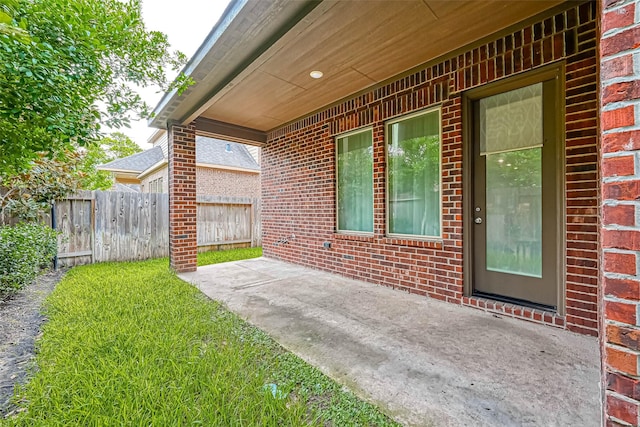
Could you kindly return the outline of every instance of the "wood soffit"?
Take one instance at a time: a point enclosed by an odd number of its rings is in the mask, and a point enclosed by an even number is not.
[[[562,0],[506,1],[501,0],[465,1],[419,0],[397,1],[332,1],[324,0],[274,42],[258,57],[243,68],[223,87],[215,92],[186,119],[190,121],[198,118],[205,123],[224,123],[257,132],[258,144],[264,143],[262,134],[390,78],[558,6]],[[311,70],[321,70],[325,75],[320,79],[314,79],[309,76]]]

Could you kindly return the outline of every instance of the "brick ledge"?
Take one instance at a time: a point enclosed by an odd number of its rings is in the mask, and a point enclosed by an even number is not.
[[[515,304],[492,300],[487,298],[472,296],[465,296],[462,300],[462,305],[482,310],[486,312],[502,315],[508,317],[520,319],[536,323],[543,324],[564,329],[565,327],[565,317],[551,311],[522,306]]]

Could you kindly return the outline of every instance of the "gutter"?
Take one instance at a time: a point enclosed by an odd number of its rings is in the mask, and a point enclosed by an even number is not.
[[[137,170],[127,169],[107,168],[106,168],[102,166],[98,166],[97,165],[96,170],[102,171],[106,171],[120,173],[124,173],[137,174],[141,172]]]

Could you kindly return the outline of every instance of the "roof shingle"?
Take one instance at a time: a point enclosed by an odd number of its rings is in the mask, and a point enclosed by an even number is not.
[[[259,171],[260,167],[243,144],[206,137],[196,136],[196,161],[197,163],[246,169]]]
[[[99,166],[99,169],[106,170],[115,170],[128,171],[140,173],[163,160],[163,155],[161,147],[154,147],[139,153],[119,159],[114,160],[108,163]]]

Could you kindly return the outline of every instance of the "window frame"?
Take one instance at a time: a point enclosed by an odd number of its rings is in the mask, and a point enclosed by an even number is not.
[[[385,226],[386,236],[392,238],[398,238],[408,240],[435,241],[442,241],[443,237],[443,141],[442,106],[441,104],[400,116],[385,122],[385,143],[384,147],[385,165]],[[435,236],[397,233],[390,232],[390,193],[389,189],[390,183],[389,175],[390,169],[388,148],[391,141],[392,134],[389,128],[394,124],[402,122],[409,119],[429,114],[437,111],[438,116],[439,158],[439,174],[438,178],[439,194],[439,235]]]
[[[338,234],[350,235],[371,236],[375,235],[375,178],[374,173],[375,169],[374,164],[375,160],[374,149],[374,130],[373,126],[367,126],[336,135],[334,136],[335,154],[335,222],[335,229]],[[371,143],[372,151],[371,155],[372,163],[372,207],[372,231],[341,230],[339,227],[339,191],[338,187],[339,183],[338,152],[339,145],[337,140],[364,132],[371,132]]]

